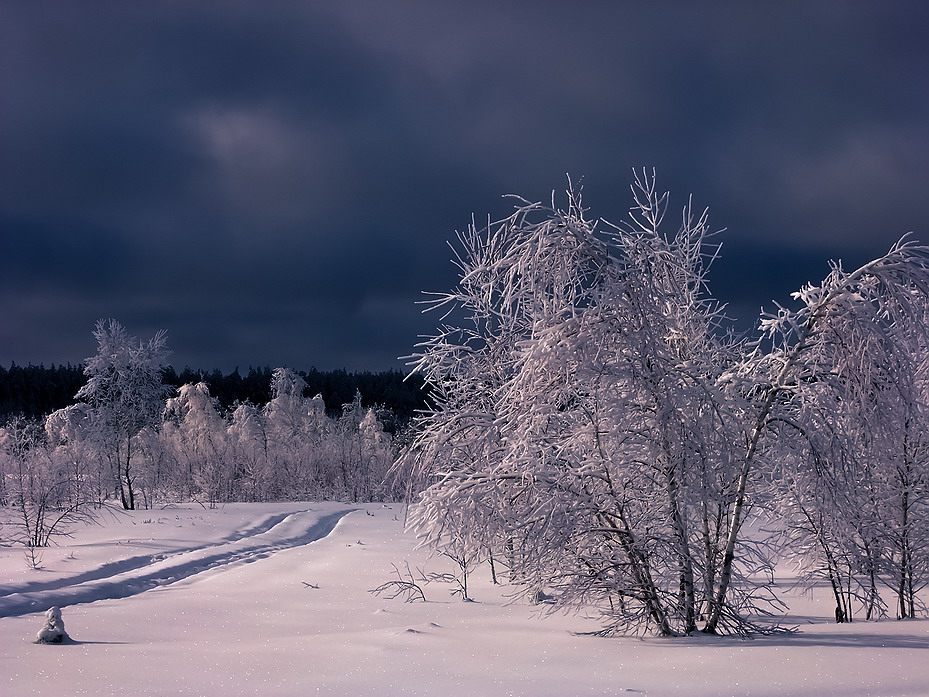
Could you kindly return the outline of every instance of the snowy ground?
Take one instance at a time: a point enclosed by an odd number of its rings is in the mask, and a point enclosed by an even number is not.
[[[896,697],[929,696],[929,620],[830,624],[828,597],[792,598],[792,621],[803,629],[800,634],[752,640],[708,638],[668,639],[605,639],[577,635],[597,626],[584,616],[540,616],[526,601],[507,605],[507,589],[492,586],[486,567],[474,577],[471,604],[450,597],[448,585],[434,583],[425,587],[428,602],[410,604],[373,595],[368,590],[392,578],[391,562],[438,572],[451,570],[444,560],[428,557],[402,529],[400,505],[295,504],[237,504],[210,511],[195,504],[129,513],[80,530],[71,539],[45,553],[41,570],[28,569],[21,548],[0,547],[0,695],[199,695],[336,695],[549,696],[682,695]],[[64,645],[33,644],[48,606],[59,604],[72,642]]]

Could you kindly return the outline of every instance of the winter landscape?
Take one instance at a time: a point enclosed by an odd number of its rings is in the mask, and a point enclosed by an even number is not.
[[[703,1],[568,3],[563,0],[245,1],[142,3],[47,0],[0,6],[0,696],[358,696],[929,697],[929,4],[898,0],[806,3]]]
[[[459,285],[430,301],[445,317],[409,360],[429,387],[428,406],[411,422],[401,425],[386,407],[365,406],[360,393],[336,415],[293,369],[271,373],[267,404],[240,402],[222,413],[204,381],[171,389],[162,383],[167,347],[163,333],[141,342],[114,320],[100,320],[76,402],[39,419],[12,417],[0,432],[4,512],[0,609],[7,676],[14,695],[41,693],[54,683],[74,694],[372,694],[925,695],[929,689],[929,627],[923,593],[929,579],[929,442],[926,435],[929,395],[929,249],[905,240],[856,271],[836,264],[820,285],[807,284],[749,337],[722,331],[720,307],[707,292],[707,274],[715,249],[708,242],[707,215],[685,206],[676,230],[663,228],[668,198],[644,171],[634,177],[632,215],[604,232],[569,189],[564,208],[523,202],[511,217],[483,228],[471,227],[458,238]]]

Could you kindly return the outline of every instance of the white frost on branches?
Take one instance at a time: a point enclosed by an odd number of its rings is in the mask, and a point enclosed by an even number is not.
[[[829,426],[849,442],[864,433],[900,433],[899,424],[923,418],[915,368],[901,358],[925,345],[926,249],[902,242],[880,259],[848,274],[837,264],[821,286],[807,286],[795,296],[802,307],[762,319],[762,338],[750,344],[721,331],[721,309],[708,293],[707,272],[719,248],[711,244],[706,211],[696,213],[689,202],[673,235],[663,232],[668,198],[656,190],[653,174],[636,176],[630,220],[619,226],[590,222],[577,191],[569,191],[565,209],[522,201],[510,218],[459,234],[456,258],[461,280],[451,292],[432,294],[431,307],[445,314],[438,332],[421,344],[412,364],[431,383],[436,407],[421,420],[419,436],[398,464],[424,485],[411,519],[425,539],[441,548],[483,550],[506,562],[512,579],[533,588],[548,588],[559,605],[595,604],[604,615],[605,632],[654,630],[663,635],[763,630],[757,619],[777,606],[767,587],[751,581],[771,567],[771,547],[744,534],[745,521],[781,500],[771,487],[778,469],[802,473],[821,452],[809,445],[824,416],[812,405],[856,397],[861,408]],[[893,414],[870,405],[878,397],[872,386],[880,369],[901,404]],[[890,459],[926,471],[922,450],[914,446]],[[839,355],[859,360],[856,369],[839,370]],[[868,351],[873,344],[887,348],[878,356]]]

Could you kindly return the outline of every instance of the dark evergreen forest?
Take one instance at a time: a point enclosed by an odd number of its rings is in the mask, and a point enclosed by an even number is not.
[[[426,391],[421,376],[414,375],[405,380],[400,371],[369,372],[321,371],[314,368],[308,372],[298,372],[308,385],[304,396],[311,397],[321,393],[330,415],[335,416],[360,393],[363,407],[383,407],[386,411],[382,416],[385,430],[394,431],[408,423],[417,410],[425,406]],[[19,366],[14,363],[8,369],[0,365],[0,423],[12,416],[40,417],[74,403],[74,396],[86,381],[82,366]],[[271,367],[251,368],[243,376],[237,368],[226,375],[218,370],[207,372],[186,368],[179,372],[169,366],[164,372],[163,382],[173,387],[200,382],[206,383],[212,396],[218,401],[221,411],[225,411],[238,402],[250,402],[256,405],[265,405],[270,399]]]

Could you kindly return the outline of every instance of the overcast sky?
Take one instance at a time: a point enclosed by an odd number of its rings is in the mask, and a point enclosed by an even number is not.
[[[142,339],[166,328],[175,367],[242,369],[252,366],[363,370],[403,368],[399,360],[438,320],[415,305],[422,291],[449,289],[456,280],[446,242],[475,215],[500,217],[512,210],[503,193],[547,200],[571,178],[582,179],[591,215],[617,221],[627,214],[632,168],[654,167],[675,208],[691,193],[722,233],[723,259],[713,268],[712,287],[743,325],[804,282],[822,278],[832,257],[854,266],[879,255],[908,230],[929,243],[929,4],[914,2],[641,2],[456,2],[382,0],[325,2],[242,1],[106,2],[0,0],[0,364],[79,363],[97,349],[91,333],[97,319],[113,317]]]

